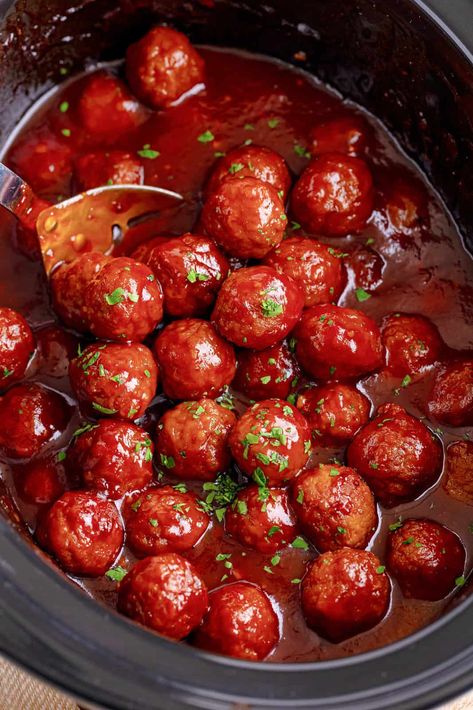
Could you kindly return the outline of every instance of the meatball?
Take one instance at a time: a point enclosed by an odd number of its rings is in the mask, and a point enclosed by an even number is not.
[[[465,563],[465,550],[458,536],[442,525],[430,520],[411,519],[404,522],[402,526],[389,534],[387,544],[387,563],[389,571],[394,575],[405,597],[435,601],[442,599],[455,588],[456,580],[461,579]]]
[[[144,253],[141,260],[150,267],[163,288],[165,313],[173,317],[183,317],[202,316],[210,309],[223,282],[229,271],[229,263],[212,241],[206,237],[186,234],[181,237],[161,240]]]
[[[304,307],[309,307],[314,305],[333,302],[338,300],[346,284],[346,274],[341,258],[342,254],[331,247],[306,237],[293,237],[284,241],[264,258],[264,263],[279,272],[292,277],[304,294]]]
[[[0,307],[0,386],[4,387],[23,378],[27,367],[35,348],[35,340],[32,332],[27,322],[22,315],[11,309],[6,307]]]
[[[98,338],[113,340],[142,341],[156,326],[161,321],[163,314],[163,297],[161,287],[149,267],[128,257],[118,257],[110,260],[95,274],[83,296],[83,316],[91,332]]]
[[[87,78],[79,100],[78,111],[81,126],[89,133],[101,141],[114,141],[117,137],[133,130],[146,120],[148,113],[132,96],[125,85],[116,77],[101,71],[93,74]]]
[[[310,447],[310,431],[304,418],[295,407],[282,400],[270,399],[255,404],[244,413],[230,433],[229,444],[234,459],[243,472],[254,479],[264,490],[264,485],[276,486],[293,478],[305,465],[309,457]]]
[[[236,369],[236,361],[233,347],[219,336],[212,324],[206,321],[197,319],[184,319],[169,324],[161,333],[154,343],[154,351],[159,365],[165,394],[171,399],[188,400],[217,396],[233,379]]]
[[[380,332],[375,322],[367,315],[357,310],[327,304],[314,306],[304,311],[300,320],[294,331],[294,335],[297,341],[296,348],[296,357],[307,373],[313,377],[323,379],[349,379],[359,377],[381,368],[383,352]]]
[[[389,606],[391,586],[387,575],[378,558],[372,552],[347,548],[323,553],[313,562],[302,583],[302,609],[308,625],[321,636],[334,643],[338,643],[373,627],[379,623],[387,612]]]
[[[227,509],[225,520],[225,528],[227,532],[245,546],[263,553],[272,554],[282,547],[288,544],[296,537],[297,521],[293,511],[290,506],[287,491],[280,488],[271,488],[268,495],[256,485],[251,485],[239,492],[232,506]]]
[[[40,539],[45,540],[47,548],[54,556],[64,570],[74,575],[97,577],[103,575],[117,558],[123,543],[123,529],[115,504],[93,493],[78,491],[71,491],[63,494],[51,507],[41,521]]]
[[[62,378],[67,376],[70,361],[77,353],[79,343],[78,339],[58,326],[52,325],[41,329],[36,334],[38,346],[38,370],[43,374],[53,378]]]
[[[52,504],[64,491],[65,484],[64,479],[65,478],[63,465],[52,457],[35,459],[24,466],[17,481],[17,487],[21,496],[26,501],[38,505]]]
[[[35,193],[55,202],[55,197],[60,189],[69,185],[71,166],[71,157],[72,151],[70,146],[54,135],[45,127],[43,130],[24,133],[25,137],[20,139],[13,148],[8,158],[9,167],[22,177],[31,187]],[[29,226],[34,229],[34,224]],[[32,232],[27,236],[32,237]],[[33,243],[37,243],[37,239]]]
[[[443,483],[444,488],[448,494],[453,498],[469,505],[473,505],[473,441],[456,441],[449,445],[446,452],[446,476]]]
[[[308,232],[330,236],[342,236],[363,230],[372,212],[373,206],[373,183],[371,174],[365,162],[358,158],[336,153],[326,153],[311,161],[295,185],[292,195],[292,208],[296,218]]]
[[[40,451],[45,444],[51,440],[58,437],[64,430],[67,424],[69,416],[69,408],[64,399],[54,392],[36,383],[29,383],[13,386],[0,400],[0,420],[2,424],[0,431],[0,452],[7,457],[15,459],[31,457]]]
[[[128,82],[132,90],[139,99],[154,109],[165,108],[177,100],[182,95],[204,80],[204,62],[185,35],[168,27],[155,27],[137,42],[129,46],[126,55],[126,74]]]
[[[421,421],[409,414],[399,405],[388,403],[379,407],[376,416],[356,436],[348,448],[348,464],[357,470],[367,481],[383,505],[390,507],[400,502],[412,499],[434,482],[442,467],[442,448],[439,441]]]
[[[193,565],[178,554],[169,552],[143,559],[136,563],[120,584],[118,599],[118,610],[127,616],[167,637],[178,640],[182,639],[200,624],[208,606],[208,596],[206,586]]]
[[[269,184],[275,188],[283,202],[285,202],[291,185],[291,178],[284,159],[276,152],[268,148],[252,144],[252,145],[235,148],[231,150],[217,162],[216,166],[211,175],[206,187],[206,194],[210,195],[219,187],[222,182],[232,179],[242,179],[248,177],[252,177]]]
[[[135,419],[142,416],[156,393],[158,372],[152,354],[148,348],[140,344],[97,343],[88,346],[81,355],[71,361],[69,372],[72,387],[79,402],[87,413],[97,416],[104,415],[124,419]]]
[[[228,445],[228,438],[230,431],[236,422],[236,417],[232,412],[216,403],[214,400],[204,398],[196,401],[184,402],[169,410],[164,414],[159,423],[156,436],[156,446],[158,461],[175,476],[185,479],[194,479],[206,481],[214,480],[220,472],[226,471],[230,464],[230,453]]]
[[[261,259],[282,241],[287,224],[287,219],[282,201],[278,194],[277,189],[267,182],[263,182],[253,177],[245,177],[241,179],[222,181],[207,198],[201,214],[202,224],[207,234],[211,237],[232,256],[242,259],[254,258]]]
[[[50,286],[53,306],[55,311],[66,326],[81,332],[86,332],[88,328],[84,312],[84,298],[95,275],[102,269],[104,265],[110,262],[111,258],[97,252],[88,252],[78,257],[69,264],[62,264],[53,271],[50,278]]]
[[[473,425],[473,359],[450,363],[444,367],[437,375],[428,399],[427,408],[429,415],[440,422],[452,426],[464,426]]]
[[[418,373],[425,367],[431,365],[438,360],[442,349],[442,340],[435,326],[427,319],[422,316],[396,313],[389,316],[385,319],[382,329],[382,338],[386,354],[386,364],[389,371],[396,376],[412,375]]]
[[[364,549],[375,532],[378,520],[375,501],[369,486],[356,471],[348,467],[331,464],[321,464],[316,468],[308,470],[296,478],[293,484],[292,501],[299,520],[306,535],[320,551],[324,552],[345,547]]]
[[[144,180],[144,170],[140,160],[128,152],[119,150],[112,150],[87,153],[79,157],[75,162],[75,179],[79,190],[87,190],[106,185],[116,185],[127,184],[142,185]]]
[[[140,557],[158,554],[164,552],[181,552],[191,549],[200,539],[209,525],[209,517],[198,505],[198,499],[193,493],[176,490],[169,485],[134,494],[125,504],[123,514],[126,529],[127,543],[134,554]]]
[[[279,641],[279,622],[270,600],[261,588],[248,582],[237,582],[219,588],[211,592],[209,599],[210,608],[195,636],[195,644],[204,649],[247,660],[264,660]]]
[[[303,306],[303,295],[294,281],[284,274],[279,274],[272,268],[265,266],[255,266],[234,271],[224,283],[219,293],[211,318],[222,335],[238,346],[260,350],[274,345],[288,335],[299,319]]]
[[[109,419],[105,419],[94,425],[87,424],[79,429],[73,443],[68,452],[67,462],[80,477],[85,487],[98,491],[113,499],[121,498],[125,493],[142,488],[151,482],[153,475],[152,461],[153,457],[153,444],[146,431],[135,425],[128,422]]]
[[[286,399],[297,384],[299,375],[299,368],[286,342],[282,342],[264,350],[256,351],[242,350],[238,355],[238,364],[235,378],[232,386],[252,400],[260,400],[270,398]]]
[[[352,385],[337,383],[331,383],[318,387],[311,387],[302,391],[297,400],[297,406],[307,419],[312,435],[312,439],[315,444],[323,446],[340,446],[351,440],[360,429],[368,422],[371,405],[370,401]]]
[[[370,128],[365,119],[360,114],[350,113],[352,114],[330,118],[316,125],[311,131],[311,152],[314,156],[333,152],[346,154],[352,156],[361,155],[365,152],[370,140]]]

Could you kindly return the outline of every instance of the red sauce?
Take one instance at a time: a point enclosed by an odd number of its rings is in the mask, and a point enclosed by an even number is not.
[[[296,176],[306,166],[312,128],[328,117],[342,115],[355,109],[308,75],[280,63],[238,52],[206,48],[200,50],[207,66],[207,88],[162,112],[150,113],[146,121],[114,143],[112,148],[134,154],[145,146],[160,155],[143,160],[145,182],[178,191],[186,197],[186,204],[166,227],[167,235],[193,230],[200,211],[203,186],[218,154],[250,140],[280,152]],[[357,272],[349,268],[349,284],[338,304],[363,310],[379,323],[385,315],[398,311],[422,314],[432,320],[451,350],[473,349],[473,263],[464,248],[458,230],[439,198],[381,125],[371,116],[363,115],[371,130],[369,161],[377,192],[375,209],[367,227],[359,235],[323,240],[346,251],[357,250]],[[267,572],[270,556],[246,549],[225,534],[215,520],[196,547],[183,555],[194,562],[210,590],[225,581],[247,580],[260,584],[274,602],[281,624],[281,638],[269,661],[306,661],[334,658],[363,652],[403,638],[437,618],[459,591],[436,603],[404,599],[394,579],[390,610],[381,623],[369,631],[336,645],[324,640],[308,628],[301,613],[299,585],[289,582],[303,576],[307,562],[317,553],[290,548],[282,550],[280,563]],[[85,78],[68,81],[37,107],[16,135],[6,154],[6,162],[30,181],[41,197],[55,202],[74,193],[69,159],[77,154],[103,148],[103,139],[91,142],[79,125],[76,106]],[[57,321],[50,306],[46,280],[38,257],[27,258],[15,245],[18,236],[14,222],[5,219],[0,226],[0,302],[22,312],[36,333]],[[428,517],[449,527],[459,535],[467,551],[466,572],[471,569],[473,550],[473,508],[447,495],[442,486],[444,475],[418,499],[387,510],[378,508],[380,525],[368,548],[384,562],[387,527],[400,517]],[[423,403],[434,372],[429,372],[424,378],[401,388],[399,379],[380,373],[363,379],[361,388],[375,407],[389,400],[402,405],[414,416],[424,417]],[[404,231],[395,230],[396,219],[410,220],[409,204],[393,204],[390,223],[381,207],[380,194],[405,183],[424,198],[425,212]],[[34,533],[39,507],[21,499],[17,486],[19,465],[2,464],[5,486],[28,530]],[[62,393],[73,403],[69,381],[59,363],[48,373],[38,351],[26,375]],[[88,594],[115,608],[117,583],[105,577],[94,579],[74,579]],[[143,421],[150,432],[157,415],[170,405],[159,395]],[[439,432],[444,447],[468,434],[467,428],[442,428]],[[334,456],[343,461],[344,450],[320,448],[313,455],[313,462],[329,462]],[[65,448],[80,420],[77,408],[65,434],[52,447],[54,451]],[[47,152],[31,158],[31,147],[41,137]],[[126,547],[117,563],[128,569],[134,559]],[[231,553],[232,571],[216,560],[217,553]],[[371,292],[371,298],[359,303],[355,296],[356,286]],[[152,234],[149,224],[135,234],[135,244]],[[215,138],[204,143],[197,138],[209,130]],[[200,492],[201,484],[191,481],[188,488]],[[61,360],[64,352],[58,347],[56,353]],[[74,487],[74,480],[67,480],[67,487]]]

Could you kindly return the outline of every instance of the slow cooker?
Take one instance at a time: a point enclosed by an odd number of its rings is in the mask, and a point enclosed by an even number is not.
[[[165,21],[186,32],[194,42],[247,49],[290,61],[295,46],[307,56],[307,68],[340,93],[367,108],[384,122],[408,154],[419,164],[444,199],[462,231],[467,244],[473,250],[472,170],[473,150],[473,39],[470,29],[473,8],[469,0],[424,3],[419,0],[347,0],[335,4],[327,0],[269,0],[265,4],[232,0],[193,0],[177,3],[167,0],[84,0],[80,2],[22,0],[0,3],[0,144],[4,143],[29,105],[60,79],[60,63],[66,62],[72,72],[82,70],[84,63],[121,57],[124,47],[143,33],[143,27]],[[473,673],[473,601],[467,591],[444,616],[419,632],[379,650],[334,661],[293,664],[248,663],[212,655],[156,637],[93,601],[53,568],[20,529],[0,483],[0,650],[9,658],[81,700],[87,707],[159,709],[254,707],[343,708],[419,708],[435,706],[469,688]],[[9,216],[2,214],[0,234],[7,233]]]

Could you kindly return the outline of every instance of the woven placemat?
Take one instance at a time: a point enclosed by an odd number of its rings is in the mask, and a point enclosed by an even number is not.
[[[0,658],[0,710],[79,710],[77,704],[66,696],[50,686],[38,680],[14,665]],[[473,690],[456,700],[442,706],[439,710],[473,710]]]

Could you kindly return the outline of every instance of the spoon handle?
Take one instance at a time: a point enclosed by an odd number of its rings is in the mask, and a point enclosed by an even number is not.
[[[2,163],[0,163],[0,204],[23,222],[36,198],[31,188],[18,175],[8,168]]]

